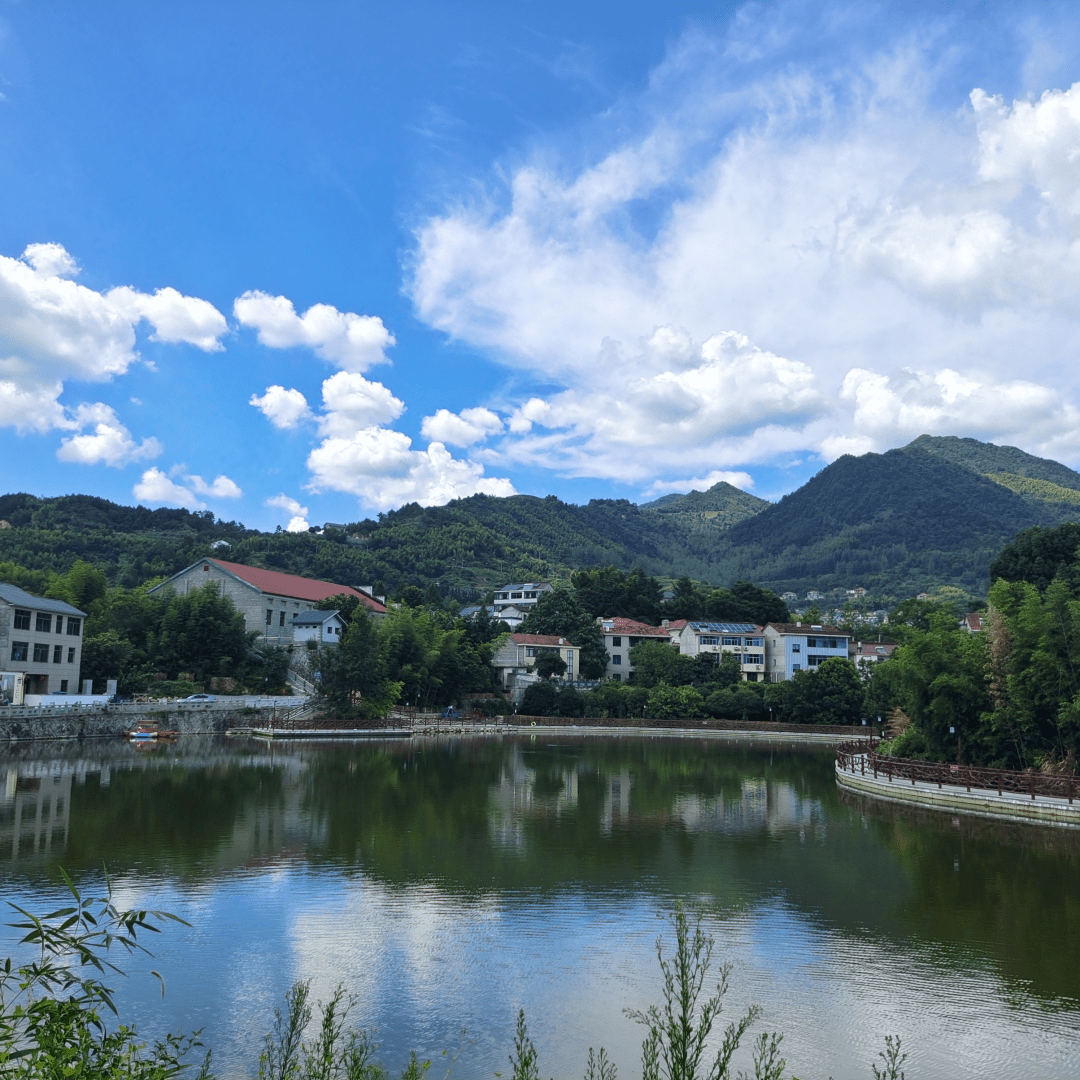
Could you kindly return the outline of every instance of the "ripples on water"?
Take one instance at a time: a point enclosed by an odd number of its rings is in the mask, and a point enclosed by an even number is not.
[[[147,1033],[202,1027],[222,1077],[254,1075],[261,1036],[292,979],[311,978],[315,997],[326,998],[340,981],[357,997],[356,1018],[379,1029],[383,1060],[398,1067],[411,1050],[461,1052],[453,1076],[504,1073],[517,1009],[524,1006],[545,1075],[581,1076],[588,1046],[605,1045],[626,1078],[638,1074],[640,1033],[621,1013],[658,999],[655,937],[671,938],[669,912],[677,896],[701,903],[720,958],[733,964],[727,1016],[760,1001],[766,1027],[783,1031],[790,1066],[800,1077],[865,1077],[886,1033],[900,1033],[911,1053],[909,1077],[1070,1077],[1080,1074],[1076,1043],[1080,978],[1078,839],[1066,831],[1001,825],[865,804],[838,796],[828,751],[727,742],[590,738],[547,743],[508,740],[286,747],[193,740],[142,757],[126,746],[27,748],[0,766],[7,783],[0,807],[0,880],[6,897],[42,910],[55,899],[58,864],[89,887],[107,864],[120,902],[166,908],[192,922],[154,941],[155,965],[168,980],[164,1002],[143,965],[132,964],[119,998]]]

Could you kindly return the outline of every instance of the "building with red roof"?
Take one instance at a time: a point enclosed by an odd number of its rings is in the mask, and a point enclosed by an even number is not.
[[[505,637],[493,656],[492,663],[499,675],[500,683],[505,690],[523,690],[525,685],[536,680],[532,670],[539,656],[546,651],[556,651],[565,662],[567,669],[564,678],[575,681],[579,678],[580,649],[567,639],[554,635],[511,633]]]
[[[383,617],[387,607],[368,594],[354,587],[206,557],[184,569],[153,589],[152,593],[168,590],[180,595],[212,583],[244,616],[246,630],[257,630],[267,641],[289,646],[295,641],[293,620],[296,615],[313,609],[318,602],[340,595],[355,596],[373,617]]]
[[[605,647],[608,654],[608,661],[604,673],[605,677],[618,681],[626,681],[633,669],[630,660],[630,649],[643,642],[652,641],[668,645],[671,640],[668,628],[654,626],[624,617],[601,617],[596,620],[603,634]]]

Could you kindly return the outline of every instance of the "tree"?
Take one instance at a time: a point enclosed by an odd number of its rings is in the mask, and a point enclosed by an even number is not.
[[[663,682],[670,686],[681,686],[690,684],[694,680],[695,666],[694,658],[682,654],[672,645],[654,641],[646,641],[633,646],[630,651],[630,661],[634,668],[632,677],[635,684],[649,689]]]
[[[543,649],[537,657],[533,670],[540,678],[549,679],[556,675],[561,676],[567,672],[567,666],[565,661],[555,649]]]
[[[1055,528],[1034,527],[1019,532],[1011,543],[1007,544],[990,565],[990,575],[992,582],[1001,579],[1013,582],[1025,581],[1034,585],[1041,591],[1045,590],[1054,578],[1065,572],[1074,584],[1077,580],[1078,552],[1080,545],[1080,524],[1067,522]]]
[[[180,672],[190,672],[197,683],[216,676],[233,676],[246,660],[247,640],[243,615],[235,609],[230,599],[219,595],[216,586],[209,584],[182,595],[169,597],[162,619],[156,661],[170,679],[175,679]]]
[[[545,679],[526,687],[519,709],[522,714],[528,716],[547,716],[556,715],[558,693],[554,686]]]
[[[569,590],[557,590],[542,595],[521,625],[520,630],[524,633],[555,635],[565,638],[580,650],[579,671],[583,678],[590,679],[601,679],[607,664],[607,655],[601,630],[595,620]]]
[[[342,710],[351,708],[356,704],[365,718],[381,717],[397,699],[401,691],[401,683],[387,678],[379,634],[370,617],[360,617],[351,623],[336,646],[322,646],[318,655],[318,683],[320,692],[331,707]]]
[[[623,617],[654,623],[660,618],[661,604],[661,591],[658,581],[639,568],[635,568],[628,573],[610,565],[603,568],[576,571],[570,576],[576,597],[589,614],[594,617]]]
[[[809,724],[842,725],[857,724],[861,721],[864,691],[853,663],[843,657],[833,657],[819,665],[816,671],[798,671],[792,680],[792,692],[787,704],[788,717],[794,722]]]
[[[649,715],[657,719],[670,719],[698,717],[702,715],[704,702],[699,692],[691,686],[671,686],[661,681],[648,692],[647,707]]]

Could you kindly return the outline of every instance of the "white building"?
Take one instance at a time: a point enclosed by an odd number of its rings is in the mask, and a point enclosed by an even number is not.
[[[722,654],[728,653],[736,656],[740,663],[742,681],[756,682],[765,680],[765,645],[762,627],[756,624],[740,623],[692,621],[681,620],[667,627],[673,643],[678,645],[680,652],[688,655],[715,654],[719,664]]]
[[[555,651],[565,661],[567,669],[564,678],[573,681],[579,680],[580,649],[564,638],[558,636],[512,633],[505,638],[492,657],[492,663],[499,675],[500,683],[505,690],[513,690],[517,684],[517,676],[530,676],[538,658],[545,652]]]
[[[313,641],[319,644],[338,644],[347,626],[337,610],[325,610],[313,609],[292,616],[293,640],[297,643]]]
[[[25,695],[78,694],[85,613],[65,602],[34,596],[13,585],[0,583],[0,704],[21,704]]]
[[[603,633],[608,659],[604,675],[616,681],[627,681],[633,669],[630,659],[630,649],[643,642],[653,641],[670,646],[669,630],[662,627],[656,627],[626,618],[613,617],[596,619]]]
[[[519,621],[525,617],[542,595],[553,591],[553,586],[546,582],[535,582],[531,583],[512,583],[505,585],[494,594],[494,607],[499,618],[506,619],[510,608],[516,609],[515,616]]]

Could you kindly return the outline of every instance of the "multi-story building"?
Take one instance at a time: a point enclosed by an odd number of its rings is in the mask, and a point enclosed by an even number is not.
[[[740,661],[742,681],[755,682],[764,680],[765,669],[764,641],[762,627],[756,624],[727,622],[685,621],[668,624],[667,630],[673,643],[677,645],[681,653],[688,655],[715,654],[718,663],[724,653],[735,655]]]
[[[603,634],[608,657],[604,675],[616,681],[626,681],[633,669],[630,659],[630,651],[632,647],[643,642],[653,641],[666,645],[671,644],[668,630],[662,627],[656,627],[626,618],[613,617],[596,619]]]
[[[773,623],[767,624],[764,629],[767,682],[789,681],[799,670],[815,670],[823,661],[837,657],[848,658],[850,634],[835,627],[796,622],[783,624]]]
[[[546,651],[556,651],[566,664],[567,669],[564,678],[576,682],[579,677],[580,650],[568,640],[559,636],[512,633],[506,637],[492,658],[492,664],[498,673],[503,690],[513,690],[518,684],[517,676],[533,676],[532,670],[539,656]]]
[[[65,602],[34,596],[13,585],[0,584],[0,693],[0,704],[21,704],[24,694],[78,693],[79,680],[85,613]]]
[[[553,586],[547,582],[535,582],[531,583],[512,583],[505,585],[494,594],[494,607],[499,618],[505,618],[503,613],[513,608],[518,610],[515,614],[520,613],[519,620],[524,618],[542,595],[553,591]]]
[[[198,561],[154,588],[150,592],[172,591],[180,595],[211,583],[244,615],[245,629],[257,631],[269,642],[288,646],[296,640],[293,616],[314,609],[316,603],[338,595],[355,596],[373,617],[385,616],[386,607],[368,594],[348,586],[210,558]]]

